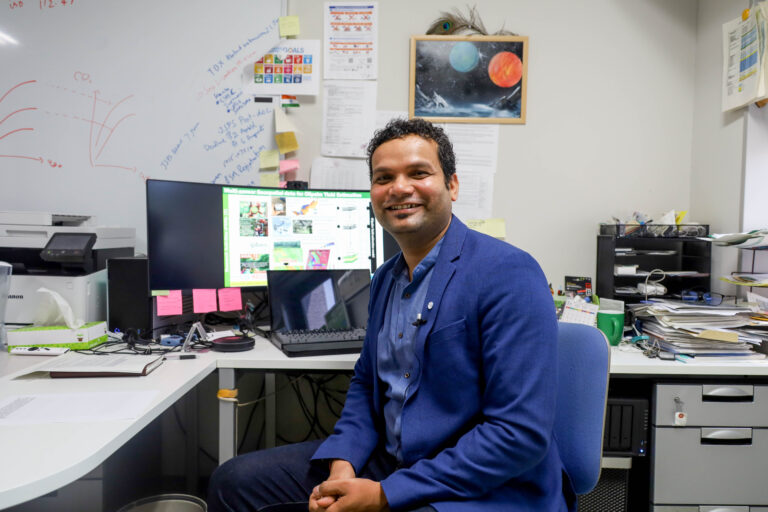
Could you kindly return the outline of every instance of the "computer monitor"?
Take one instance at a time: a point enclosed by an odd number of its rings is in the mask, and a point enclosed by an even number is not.
[[[301,190],[157,180],[149,179],[146,184],[149,290],[238,287],[261,288],[267,285],[266,270],[327,269],[368,269],[371,273],[393,253],[394,245],[375,220],[370,204],[370,193],[366,190]]]

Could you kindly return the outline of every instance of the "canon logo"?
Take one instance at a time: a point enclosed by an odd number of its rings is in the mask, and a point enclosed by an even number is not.
[[[8,297],[8,299],[16,299],[23,300],[24,296],[19,294],[9,294]]]

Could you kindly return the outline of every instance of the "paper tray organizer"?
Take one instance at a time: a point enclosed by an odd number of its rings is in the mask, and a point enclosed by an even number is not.
[[[611,224],[601,223],[599,227],[599,234],[618,237],[635,238],[686,238],[707,236],[709,233],[709,225],[699,224],[646,224],[642,225],[638,224]]]

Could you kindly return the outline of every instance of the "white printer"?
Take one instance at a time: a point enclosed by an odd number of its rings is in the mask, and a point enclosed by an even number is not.
[[[107,259],[134,255],[135,228],[104,227],[96,226],[93,217],[78,215],[66,215],[37,212],[0,212],[0,260],[13,266],[5,320],[10,328],[31,323],[44,296],[36,291],[42,287],[57,292],[71,305],[75,317],[87,322],[107,320],[106,305]]]

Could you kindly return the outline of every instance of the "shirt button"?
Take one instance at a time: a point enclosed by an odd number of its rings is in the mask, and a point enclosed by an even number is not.
[[[398,333],[398,338],[402,338],[403,337],[403,333],[401,332],[402,333]]]
[[[405,298],[410,298],[410,293],[406,292],[404,295]]]
[[[410,373],[408,372],[407,371],[404,375],[404,376],[407,380],[410,376]]]

